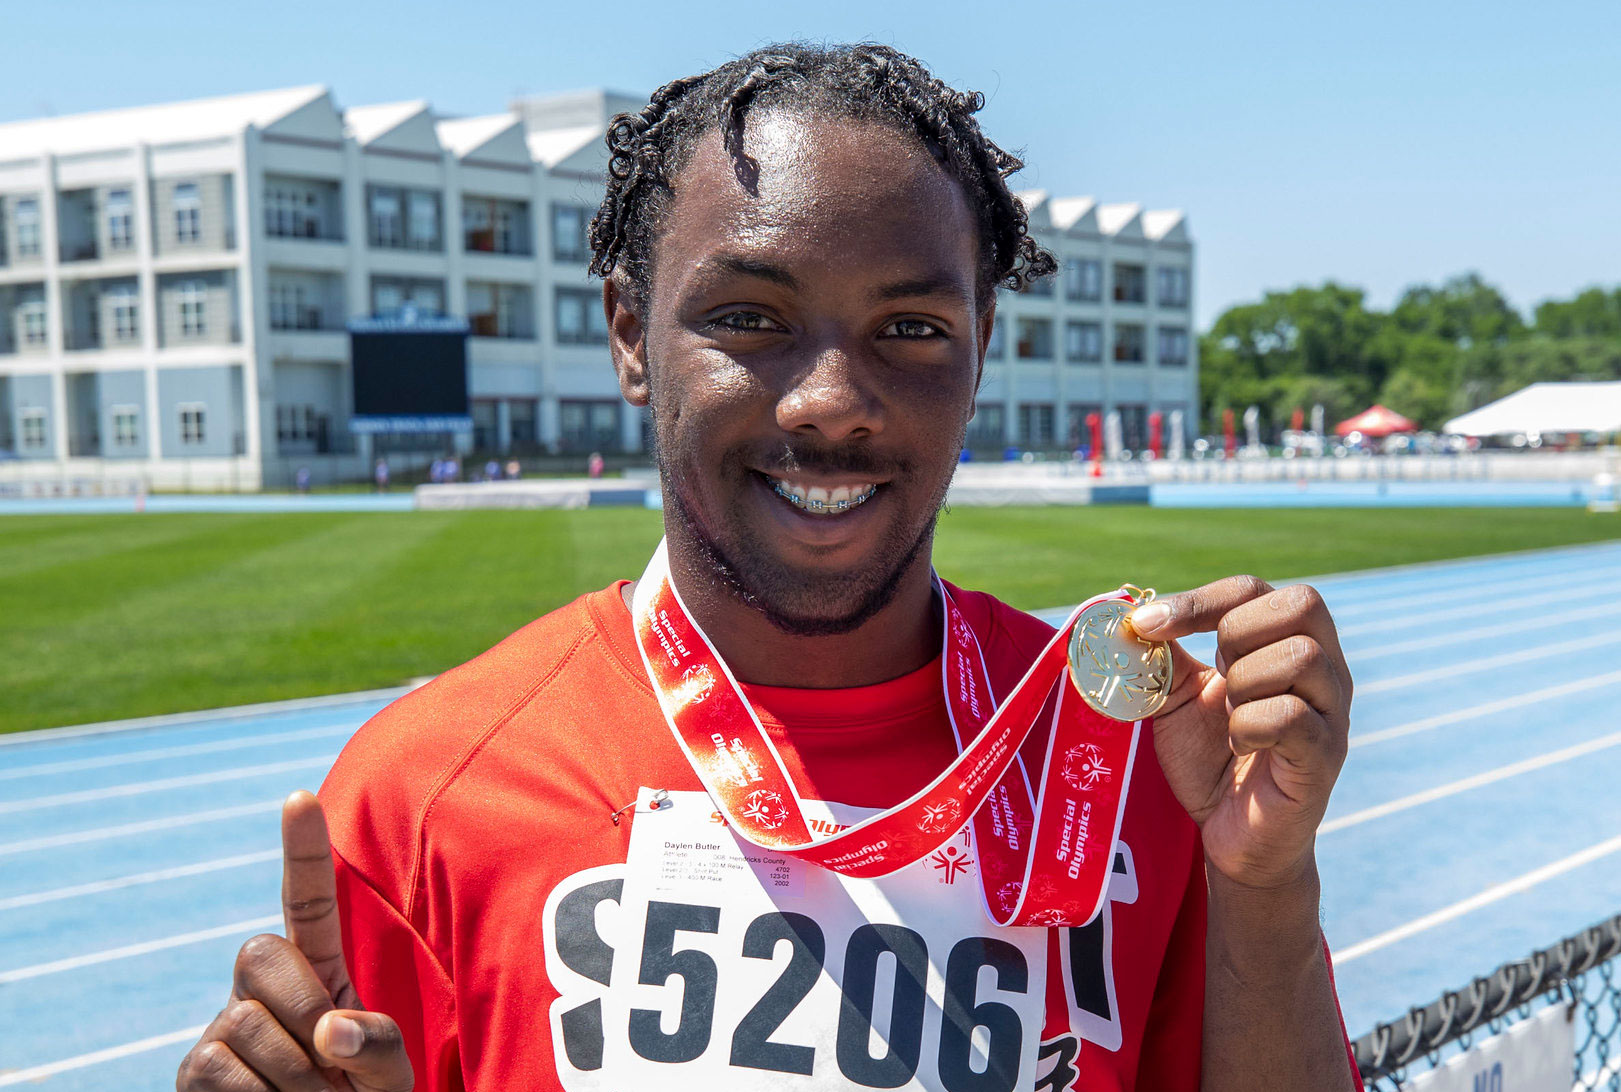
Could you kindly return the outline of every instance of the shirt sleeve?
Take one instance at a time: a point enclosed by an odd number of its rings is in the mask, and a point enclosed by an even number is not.
[[[335,850],[334,854],[344,950],[351,979],[365,1009],[388,1014],[400,1027],[415,1077],[415,1092],[466,1092],[462,1073],[453,984],[433,952],[406,918],[368,880]]]
[[[1202,1078],[1202,1035],[1205,982],[1207,895],[1203,856],[1199,840],[1195,837],[1184,895],[1168,941],[1151,1004],[1134,1087],[1140,1092],[1199,1092]]]

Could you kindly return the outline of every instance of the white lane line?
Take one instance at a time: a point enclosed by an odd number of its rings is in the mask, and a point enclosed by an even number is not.
[[[219,821],[280,810],[283,805],[281,798],[231,807],[189,813],[104,827],[38,837],[0,844],[0,856],[36,851],[130,835],[147,833],[202,823]]]
[[[1593,618],[1614,618],[1621,613],[1621,603],[1611,602],[1572,609],[1554,605],[1550,600],[1547,610],[1528,614],[1502,623],[1461,630],[1444,630],[1427,637],[1387,644],[1372,644],[1362,648],[1346,649],[1346,655],[1354,663],[1410,652],[1421,651],[1488,637],[1522,633],[1526,631],[1558,627]],[[1413,624],[1395,628],[1407,630],[1422,628]]]
[[[1494,656],[1475,659],[1400,676],[1381,678],[1369,683],[1357,683],[1356,693],[1359,697],[1439,680],[1447,680],[1496,668],[1569,653],[1579,654],[1592,648],[1621,642],[1621,629],[1552,644],[1539,644]]]
[[[1526,693],[1436,715],[1385,729],[1351,735],[1348,742],[1350,747],[1359,747],[1403,737],[1468,720],[1534,704],[1550,699],[1621,683],[1621,670],[1606,674],[1559,684]]]
[[[180,934],[159,939],[8,970],[0,971],[0,986],[29,979],[219,938],[246,933],[256,933],[282,924],[282,915],[272,915],[233,923],[204,930]]]
[[[106,892],[139,885],[204,874],[279,859],[284,851],[278,848],[145,872],[21,895],[0,898],[0,911]]]
[[[141,751],[18,767],[0,770],[0,781],[39,775],[67,773],[143,762],[253,748],[258,746],[353,734],[359,727],[359,723],[340,726],[299,730],[267,735],[157,748]]]
[[[1621,570],[1594,569],[1591,565],[1579,565],[1571,567],[1538,569],[1533,573],[1517,573],[1482,582],[1478,574],[1463,572],[1456,573],[1456,583],[1426,582],[1425,587],[1439,589],[1416,594],[1399,592],[1335,605],[1335,600],[1345,595],[1330,585],[1320,589],[1336,617],[1343,618],[1397,606],[1413,607],[1459,600],[1461,596],[1476,592],[1487,593],[1500,588],[1525,589],[1530,582],[1544,583],[1551,578],[1580,575],[1584,581],[1591,581],[1596,575],[1621,576]]]
[[[194,1027],[150,1037],[57,1061],[0,1074],[0,1088],[42,1081],[57,1075],[165,1047],[198,1040],[209,1025],[199,1025]]]
[[[1318,835],[1330,833],[1513,777],[1607,749],[1621,744],[1621,731],[1513,763],[1354,812],[1325,822],[1318,829]]]
[[[71,726],[38,729],[0,735],[0,747],[23,744],[44,743],[124,731],[181,726],[207,722],[253,718],[380,701],[389,702],[411,691],[418,683],[405,686],[220,708]]]
[[[1410,612],[1420,616],[1418,622],[1427,628],[1439,622],[1525,608],[1540,609],[1552,615],[1559,607],[1558,597],[1553,590],[1545,588],[1530,594],[1495,599],[1476,603],[1467,603],[1452,609],[1436,611],[1427,610]],[[1385,630],[1409,612],[1399,611],[1387,618],[1340,627],[1338,631],[1342,638]],[[1590,602],[1593,596],[1621,592],[1621,582],[1601,585],[1583,584],[1580,590],[1581,602]]]
[[[1434,912],[1333,953],[1333,961],[1337,967],[1511,896],[1528,890],[1550,879],[1621,851],[1621,836],[1617,836],[1490,888]]]
[[[337,757],[336,753],[311,758],[221,770],[207,773],[110,786],[96,789],[56,794],[17,801],[0,802],[0,814],[8,814],[58,806],[129,796],[231,780],[282,773],[331,765]]]

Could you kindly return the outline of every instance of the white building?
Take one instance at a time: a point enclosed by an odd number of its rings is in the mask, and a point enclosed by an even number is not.
[[[1087,442],[1086,415],[1119,410],[1125,447],[1138,450],[1148,446],[1148,415],[1183,411],[1190,435],[1195,428],[1198,400],[1197,341],[1192,328],[1193,245],[1180,211],[1146,211],[1134,204],[1100,204],[1088,197],[1054,198],[1037,191],[1023,194],[1032,234],[1059,259],[1060,273],[1022,294],[1003,293],[968,444],[988,452],[1006,445],[1034,449],[1066,449]]]
[[[601,197],[606,119],[642,101],[603,90],[519,101],[509,113],[447,120],[421,101],[339,109],[323,86],[0,125],[0,479],[141,476],[155,486],[284,487],[300,465],[322,478],[365,475],[372,441],[349,433],[348,319],[405,306],[468,317],[473,434],[415,441],[472,452],[641,451],[647,438],[644,415],[621,403],[607,357],[599,286],[587,276],[586,227]],[[1192,251],[1181,216],[1030,194],[1031,227],[1065,262],[1060,284],[1004,301],[971,440],[978,446],[1064,447],[1082,435],[1078,424],[1091,409],[1121,409],[1129,445],[1139,440],[1147,412],[1196,407],[1197,374],[1190,320]]]

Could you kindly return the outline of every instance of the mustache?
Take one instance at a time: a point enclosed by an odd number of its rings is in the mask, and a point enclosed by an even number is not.
[[[785,475],[797,472],[831,475],[841,474],[877,478],[896,478],[910,473],[913,468],[911,460],[887,456],[861,445],[824,445],[795,440],[774,444],[768,448],[754,447],[734,449],[727,460],[765,472]]]

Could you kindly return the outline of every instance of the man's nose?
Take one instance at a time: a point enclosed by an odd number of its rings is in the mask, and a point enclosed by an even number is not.
[[[777,403],[777,420],[780,427],[791,432],[813,432],[830,441],[858,438],[879,433],[883,426],[883,404],[874,380],[872,368],[859,347],[843,344],[823,345],[798,372]]]

